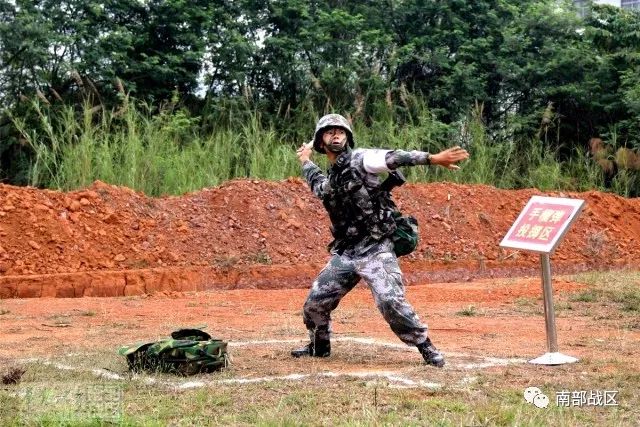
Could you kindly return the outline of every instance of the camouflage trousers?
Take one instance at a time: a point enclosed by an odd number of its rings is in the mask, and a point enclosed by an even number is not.
[[[338,305],[340,301],[362,278],[372,292],[377,307],[396,335],[409,346],[423,343],[427,337],[427,326],[422,324],[414,310],[405,298],[402,274],[395,254],[389,250],[376,253],[362,256],[334,255],[315,280],[305,303],[303,311],[303,319],[313,343],[316,339],[329,340],[331,332],[331,313]]]

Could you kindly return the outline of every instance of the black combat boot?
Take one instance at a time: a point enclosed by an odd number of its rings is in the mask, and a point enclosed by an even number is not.
[[[428,337],[427,340],[423,343],[416,346],[424,359],[425,363],[438,367],[442,367],[446,364],[443,355],[434,346]]]
[[[297,349],[291,351],[291,355],[296,358],[301,357],[309,356],[318,357],[329,357],[331,349],[330,340],[315,340],[315,343],[313,342],[308,343],[307,345],[301,348]]]

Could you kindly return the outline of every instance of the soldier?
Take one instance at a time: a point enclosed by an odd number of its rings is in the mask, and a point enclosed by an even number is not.
[[[339,114],[328,114],[318,121],[312,143],[302,145],[297,151],[305,178],[314,194],[321,199],[330,217],[333,240],[328,247],[332,257],[313,283],[303,309],[303,318],[311,340],[305,347],[291,351],[293,357],[310,356],[327,358],[330,354],[331,312],[337,307],[340,301],[362,278],[370,289],[378,308],[394,333],[406,344],[416,346],[427,364],[442,367],[445,363],[443,355],[436,349],[427,335],[427,329],[405,298],[401,272],[390,236],[396,228],[392,213],[393,204],[389,192],[381,189],[380,173],[393,171],[400,166],[439,165],[453,170],[460,169],[456,164],[469,157],[467,151],[457,146],[433,155],[420,151],[369,149],[354,149],[353,133],[347,120]],[[313,149],[326,155],[331,165],[326,176],[310,159]]]

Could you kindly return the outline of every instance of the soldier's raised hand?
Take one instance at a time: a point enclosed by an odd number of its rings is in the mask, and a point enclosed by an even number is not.
[[[302,145],[298,148],[296,153],[298,158],[302,164],[310,159],[313,149],[313,141],[310,142]]]
[[[439,165],[447,168],[451,170],[456,170],[461,169],[456,163],[469,158],[469,153],[463,148],[458,146],[454,146],[438,153],[430,156],[430,163],[433,165]]]

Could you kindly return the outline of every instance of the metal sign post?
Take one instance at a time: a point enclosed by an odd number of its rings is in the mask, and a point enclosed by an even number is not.
[[[558,351],[551,273],[550,254],[554,252],[557,246],[569,227],[577,218],[584,205],[584,200],[573,199],[533,196],[522,211],[500,244],[501,247],[520,249],[540,254],[544,309],[547,340],[547,353],[528,362],[535,364],[556,365],[578,362],[577,358],[565,355]]]

